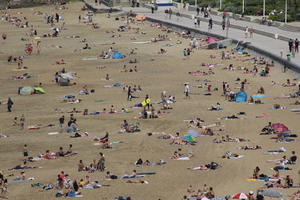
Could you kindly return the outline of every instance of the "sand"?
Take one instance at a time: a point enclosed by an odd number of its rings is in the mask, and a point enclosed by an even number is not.
[[[288,149],[286,155],[290,156],[292,150],[298,151],[299,147],[297,142],[286,144],[277,144],[267,136],[259,136],[260,130],[269,122],[281,122],[287,125],[293,133],[297,133],[298,123],[298,115],[289,111],[290,108],[298,108],[290,105],[296,99],[283,99],[277,100],[273,98],[296,91],[296,87],[285,88],[280,85],[288,78],[293,79],[292,73],[283,73],[280,66],[271,67],[271,77],[254,76],[237,71],[230,71],[220,69],[232,63],[235,67],[245,66],[252,70],[253,63],[233,60],[210,59],[209,55],[221,55],[221,50],[195,50],[188,59],[183,59],[183,49],[187,47],[189,40],[175,37],[173,33],[168,34],[172,40],[148,44],[132,44],[136,41],[148,41],[160,34],[167,34],[159,29],[151,27],[149,22],[131,26],[140,28],[145,34],[135,34],[135,29],[115,34],[121,34],[121,38],[111,38],[112,34],[105,31],[116,31],[119,25],[124,25],[124,21],[116,21],[113,17],[107,18],[105,14],[98,14],[93,18],[100,26],[99,30],[78,22],[78,14],[84,15],[85,11],[80,11],[82,3],[67,4],[68,9],[58,11],[64,19],[66,29],[56,38],[41,38],[42,51],[38,56],[35,50],[31,56],[25,56],[24,65],[30,68],[26,71],[34,76],[27,80],[12,80],[12,77],[24,73],[15,71],[17,64],[7,64],[8,55],[19,56],[24,54],[25,42],[19,39],[29,32],[29,28],[18,28],[9,23],[0,22],[0,30],[8,35],[8,40],[1,40],[0,59],[1,72],[0,77],[0,96],[3,103],[9,96],[15,102],[12,113],[6,112],[6,105],[0,105],[0,132],[10,137],[0,139],[0,169],[12,168],[22,162],[22,146],[27,143],[30,156],[34,156],[47,150],[56,151],[62,146],[66,151],[70,143],[79,154],[75,156],[48,161],[42,161],[28,164],[42,166],[42,169],[25,170],[27,177],[35,177],[34,181],[22,183],[12,183],[8,185],[9,199],[55,199],[55,190],[44,191],[30,186],[31,183],[56,183],[57,174],[63,171],[78,180],[88,175],[102,184],[109,184],[110,186],[94,190],[82,189],[83,199],[112,199],[117,196],[130,196],[134,199],[142,200],[165,199],[182,199],[189,184],[195,189],[201,189],[204,183],[213,187],[217,196],[233,195],[238,192],[249,192],[262,186],[263,182],[247,182],[256,166],[261,167],[261,172],[270,175],[276,173],[270,169],[274,164],[265,162],[269,159],[281,158],[282,155],[272,156],[263,155],[263,152],[283,146]],[[111,114],[82,116],[82,114],[75,114],[80,130],[89,133],[92,138],[82,138],[72,139],[68,133],[50,136],[46,133],[58,131],[58,127],[29,131],[26,126],[37,124],[58,124],[58,118],[65,114],[66,121],[70,118],[68,113],[61,114],[54,112],[55,108],[70,110],[74,107],[79,110],[100,111],[113,105],[117,109],[128,108],[142,101],[147,93],[151,96],[152,102],[158,102],[162,91],[175,96],[177,101],[160,119],[138,119],[140,109],[134,109],[132,114]],[[171,140],[157,139],[157,135],[147,136],[147,132],[159,132],[172,133],[179,132],[183,136],[189,128],[184,120],[200,117],[207,125],[220,121],[224,130],[218,134],[250,139],[248,143],[233,143],[213,144],[212,140],[217,136],[198,137],[196,145],[170,145]],[[104,179],[104,172],[89,173],[76,171],[79,160],[83,160],[86,165],[99,158],[99,152],[103,152],[106,159],[106,169],[117,175],[131,173],[133,169],[140,171],[154,171],[158,174],[144,178],[150,184],[130,184],[121,179],[108,181]],[[251,83],[246,85],[246,90],[249,95],[255,94],[259,87],[264,86],[267,97],[263,99],[264,104],[256,105],[245,103],[227,102],[222,94],[222,81],[227,81],[232,89],[240,85],[235,81],[238,76],[241,80],[246,79]],[[27,17],[32,25],[37,29],[39,35],[43,33],[51,33],[50,26],[44,23],[43,17],[33,14],[38,11],[49,13],[55,13],[54,5],[12,10],[8,11],[11,15]],[[68,71],[76,72],[80,78],[76,79],[76,85],[68,87],[61,87],[55,84],[54,73],[64,68]],[[127,85],[140,85],[143,90],[136,94],[141,97],[127,102],[127,93],[122,91],[122,87],[110,88],[102,87],[117,82]],[[110,134],[110,141],[122,141],[116,149],[101,149],[93,144],[92,137],[103,136],[107,130]],[[126,55],[126,59],[115,59],[83,61],[83,57],[95,57],[103,51],[107,51],[110,46]],[[60,103],[60,97],[70,94],[77,94],[84,85],[95,90],[94,94],[78,96],[83,102],[76,104]],[[47,94],[40,95],[22,96],[17,95],[17,88],[21,86],[33,86],[41,82]],[[141,132],[134,134],[117,134],[124,119],[130,122],[140,122]],[[201,63],[220,63],[224,64],[213,69],[215,75],[203,76],[191,76],[187,72],[198,70],[208,71],[208,68],[201,67]],[[134,162],[139,158],[152,161],[165,160],[168,164],[161,166],[136,168]],[[188,161],[175,161],[170,159],[174,151],[179,148],[184,152],[194,152],[194,157]],[[214,171],[192,171],[187,168],[205,164],[213,161],[220,163],[222,167]],[[213,88],[218,87],[219,91],[213,92],[211,96],[205,96],[206,89],[193,87],[200,84],[199,79],[210,79]],[[94,41],[100,44],[116,42],[114,45],[96,45],[90,50],[84,50],[74,53],[74,49],[82,48],[85,44],[80,42],[85,37],[90,44]],[[129,59],[138,59],[137,67],[143,72],[120,73],[124,64],[133,68],[134,64],[128,64]],[[13,118],[25,114],[26,121],[24,130],[12,126]],[[242,111],[246,113],[245,119],[227,120],[217,120],[222,116],[235,114]],[[238,150],[237,147],[245,144],[261,145],[263,150],[249,151]],[[246,156],[238,160],[221,158],[226,151],[232,151]],[[190,83],[191,93],[198,93],[189,99],[184,98],[183,85],[186,81]],[[294,164],[292,171],[283,172],[282,175],[290,174],[296,184],[298,184],[298,166]],[[214,112],[206,110],[218,101],[225,110]],[[272,110],[273,103],[278,103],[289,108],[284,110]],[[295,189],[280,189],[286,195],[292,193]],[[67,65],[52,65],[62,59],[66,61]],[[79,39],[65,39],[64,36],[79,35]],[[132,48],[137,48],[137,55],[128,55]],[[106,81],[100,80],[108,73],[112,80]],[[162,47],[168,52],[163,55],[157,53]],[[255,118],[264,113],[268,114],[269,118]],[[5,175],[12,173],[19,175],[18,171],[13,172],[5,171]],[[50,48],[52,45],[60,45],[64,48]],[[100,99],[106,99],[106,102],[94,102]],[[271,83],[272,80],[278,82],[274,87]],[[176,44],[177,38],[183,43]],[[175,46],[164,47],[168,43]],[[129,40],[134,36],[138,40]],[[158,110],[160,105],[153,105]]]

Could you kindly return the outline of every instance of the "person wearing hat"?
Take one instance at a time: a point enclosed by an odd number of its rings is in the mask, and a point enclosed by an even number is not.
[[[248,199],[251,200],[255,200],[254,196],[254,192],[253,191],[249,191],[249,192],[248,196],[249,195]]]

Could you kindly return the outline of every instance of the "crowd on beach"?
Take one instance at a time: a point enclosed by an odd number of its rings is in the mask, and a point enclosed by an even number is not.
[[[164,90],[159,94],[143,94],[147,88],[137,84],[124,84],[119,83],[103,86],[107,88],[119,88],[122,92],[124,102],[128,103],[135,102],[130,108],[123,107],[119,110],[113,105],[100,111],[89,112],[87,108],[79,111],[75,104],[83,101],[75,95],[67,95],[62,98],[61,103],[74,103],[75,107],[71,110],[55,109],[55,113],[69,113],[69,121],[66,120],[65,114],[60,114],[54,124],[29,126],[29,113],[14,117],[12,127],[18,127],[22,130],[26,129],[33,130],[52,127],[58,131],[50,134],[69,134],[71,138],[90,138],[90,134],[79,129],[79,116],[112,114],[112,118],[119,114],[135,113],[131,123],[124,117],[119,133],[131,135],[143,131],[140,124],[147,120],[158,120],[172,114],[173,109],[178,106],[178,99],[183,99],[187,102],[194,98],[194,91],[204,91],[203,96],[211,96],[219,94],[223,97],[225,103],[230,102],[235,103],[239,101],[249,104],[263,104],[262,99],[268,92],[263,86],[259,87],[256,93],[247,98],[245,94],[253,84],[252,78],[266,78],[272,76],[274,62],[259,56],[254,56],[242,48],[229,49],[225,47],[208,56],[213,60],[217,59],[221,61],[239,61],[247,63],[246,67],[235,66],[233,63],[220,68],[218,64],[201,63],[201,70],[186,72],[190,76],[208,77],[204,80],[199,80],[200,84],[187,82],[181,84],[182,96],[178,97]],[[24,170],[37,169],[41,167],[32,164],[42,161],[64,159],[75,156],[78,161],[75,167],[80,175],[84,172],[93,173],[102,173],[104,180],[111,180],[120,179],[129,184],[149,184],[148,176],[157,174],[154,172],[144,172],[142,166],[167,167],[173,161],[196,159],[195,153],[186,151],[186,147],[198,145],[197,138],[204,136],[213,137],[211,145],[220,145],[224,143],[244,143],[238,147],[238,153],[227,150],[221,155],[217,156],[224,162],[230,162],[234,159],[244,159],[241,153],[248,150],[259,151],[265,148],[263,144],[257,144],[249,145],[249,139],[224,135],[223,120],[241,120],[246,118],[246,112],[237,113],[217,118],[217,122],[211,122],[199,117],[187,121],[188,135],[178,132],[167,134],[159,133],[156,140],[160,139],[177,148],[166,163],[165,158],[155,162],[140,158],[131,166],[142,170],[133,169],[131,173],[122,175],[116,175],[110,171],[106,163],[108,152],[117,148],[121,141],[111,141],[111,134],[107,131],[104,136],[97,137],[91,140],[96,145],[100,145],[102,152],[90,162],[78,152],[73,150],[73,144],[69,144],[66,151],[62,145],[56,152],[46,149],[40,150],[44,152],[35,156],[30,153],[31,146],[24,144],[22,151],[22,163],[10,169],[0,171],[0,198],[8,198],[9,184],[30,181],[34,181],[35,177],[28,177]],[[289,158],[287,158],[285,149],[267,150],[267,154],[283,154],[282,158],[267,161],[275,165],[272,169],[275,174],[269,175],[262,172],[266,170],[258,166],[253,170],[253,174],[249,173],[248,181],[259,181],[263,183],[255,194],[252,190],[237,199],[264,200],[264,191],[270,188],[279,188],[287,190],[300,186],[290,174],[280,174],[294,170],[297,165],[297,150],[291,150]],[[42,17],[53,33],[38,33],[38,27],[31,26],[30,19],[11,16],[8,12],[2,15],[2,22],[11,23],[18,28],[30,28],[29,33],[24,37],[26,41],[24,55],[10,55],[7,60],[8,64],[17,64],[17,69],[29,69],[22,64],[28,55],[32,57],[35,47],[37,56],[42,54],[40,37],[45,37],[53,39],[61,36],[67,26],[62,17],[58,13],[35,13]],[[102,184],[91,175],[84,175],[82,179],[73,178],[62,170],[50,183],[32,183],[31,187],[40,187],[44,190],[55,190],[55,197],[83,197],[85,189],[97,189],[108,185]],[[152,45],[170,41],[175,34],[180,41],[172,45],[181,45],[183,39],[188,45],[182,51],[184,61],[189,60],[191,56],[196,54],[208,44],[207,40],[195,38],[188,32],[180,33],[158,24],[153,23],[149,25],[161,31],[165,34],[159,34],[149,41]],[[257,135],[261,137],[271,136],[276,143],[285,143],[296,142],[297,135],[292,133],[286,125],[270,121]],[[215,187],[204,184],[202,189],[195,189],[189,184],[183,199],[225,199],[236,198],[227,194],[216,194]],[[76,82],[70,83],[74,78],[81,78],[74,72],[68,72],[65,67],[54,73],[53,87],[67,86],[71,87],[77,84]],[[105,34],[112,34],[113,38],[122,37],[123,32],[134,31],[134,34],[144,34],[138,29],[133,29],[128,27],[138,25],[142,26],[150,24],[137,23],[136,19],[129,14],[126,18],[120,20],[126,25],[118,30],[118,34],[110,32]],[[249,78],[242,79],[237,77],[233,84],[223,80],[221,85],[208,79],[221,71],[228,72],[238,76],[249,75]],[[291,87],[293,94],[289,94],[283,98],[296,99],[300,94],[300,84],[287,79],[280,85],[285,88]],[[138,72],[144,73],[138,67],[140,63],[134,58],[118,70],[126,75],[130,72]],[[217,170],[223,166],[215,161],[190,168],[195,171],[202,171]],[[107,51],[103,51],[96,59],[113,59],[117,49],[110,47]],[[221,101],[209,106],[208,111],[220,113],[227,107]],[[84,85],[77,95],[91,95],[96,91]],[[13,107],[15,103],[11,96],[5,103],[9,113],[14,113]],[[85,45],[79,50],[89,50],[95,46],[88,41],[84,39],[78,42]],[[84,18],[87,26],[97,26],[92,21],[91,12],[87,12]],[[298,52],[299,40],[289,42],[290,51]],[[31,78],[30,74],[25,73],[15,77],[15,81]],[[196,12],[208,17],[209,8],[204,8]],[[270,109],[277,110],[285,109],[286,105],[276,104]],[[113,80],[108,73],[99,81],[106,82]],[[168,52],[160,47],[157,56],[165,56]],[[58,59],[54,65],[65,65],[68,63],[63,59]],[[299,191],[291,195],[291,199],[297,199],[300,195]],[[10,35],[3,32],[1,40],[6,40]],[[171,18],[172,10],[168,9],[165,13],[167,17]],[[133,56],[137,53],[134,48],[127,54]],[[68,7],[62,6],[56,9],[64,12]],[[20,175],[16,176],[10,172],[20,170]],[[117,197],[116,199],[131,199],[131,197]],[[154,132],[148,132],[147,136],[154,136]],[[80,14],[78,23],[83,23]],[[139,2],[133,1],[133,7]],[[129,63],[135,65],[128,68]],[[121,60],[126,56],[116,58]],[[195,25],[201,22],[196,20]],[[275,81],[272,85],[278,85]],[[40,87],[44,84],[40,83]]]

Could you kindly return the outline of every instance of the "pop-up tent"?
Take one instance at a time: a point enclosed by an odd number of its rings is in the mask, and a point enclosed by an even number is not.
[[[125,57],[119,52],[119,51],[115,51],[112,56],[113,59],[121,59]]]
[[[281,123],[276,123],[272,124],[272,130],[273,128],[275,132],[279,133],[288,132],[289,131],[288,127]]]
[[[31,87],[25,86],[27,87],[23,87],[19,88],[19,94],[24,96],[29,95],[35,94],[34,93],[34,89]]]
[[[237,93],[235,99],[236,102],[246,102],[247,100],[247,93],[243,91],[241,91]]]

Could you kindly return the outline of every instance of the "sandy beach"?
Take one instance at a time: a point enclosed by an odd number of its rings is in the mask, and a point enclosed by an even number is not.
[[[11,17],[28,18],[29,28],[18,28],[15,23],[0,21],[0,34],[6,33],[7,39],[1,39],[0,60],[1,71],[0,76],[0,133],[9,137],[0,137],[0,169],[8,180],[13,180],[23,171],[34,180],[17,183],[8,183],[8,199],[55,199],[56,189],[44,190],[40,187],[31,187],[33,183],[57,184],[57,175],[63,171],[73,180],[79,181],[89,175],[91,181],[97,181],[103,186],[96,189],[80,189],[83,199],[112,199],[119,196],[130,197],[135,200],[160,200],[182,199],[187,193],[188,186],[192,185],[194,190],[202,189],[204,184],[212,188],[216,197],[223,197],[241,192],[247,193],[262,188],[266,182],[246,180],[252,178],[254,167],[259,166],[260,174],[273,175],[276,164],[267,160],[281,159],[285,154],[289,159],[292,151],[299,152],[298,138],[289,143],[276,143],[275,135],[260,135],[261,131],[269,122],[282,123],[288,127],[291,134],[297,134],[299,126],[298,112],[291,112],[291,109],[299,109],[299,105],[291,105],[298,99],[294,98],[277,98],[298,92],[298,81],[294,73],[289,72],[283,73],[283,66],[271,66],[269,76],[258,75],[267,65],[257,63],[258,72],[255,76],[251,73],[245,73],[245,68],[252,70],[254,66],[252,57],[237,53],[230,55],[231,48],[209,50],[203,47],[207,45],[205,41],[197,40],[202,47],[193,49],[190,56],[183,56],[183,50],[190,47],[190,39],[184,38],[173,32],[167,33],[166,29],[146,21],[127,25],[126,20],[114,13],[109,17],[105,14],[96,14],[92,20],[100,27],[95,29],[83,20],[88,11],[82,11],[83,3],[74,2],[66,5],[66,9],[55,9],[55,5],[0,11],[1,17],[8,13]],[[7,170],[23,163],[23,147],[26,143],[28,147],[29,157],[36,157],[47,150],[58,152],[61,146],[66,152],[71,143],[77,155],[49,160],[27,162],[27,166],[38,166],[43,168],[23,170]],[[204,120],[200,126],[218,124],[212,127],[213,135],[196,137],[196,144],[172,144],[172,139],[159,139],[158,136],[179,133],[181,138],[191,129],[201,133],[205,128],[193,127],[186,120],[193,120],[197,118]],[[80,133],[88,132],[88,137],[70,138],[76,133],[47,134],[53,132],[59,132],[59,118],[65,115],[65,129],[73,107],[81,113],[73,113]],[[157,172],[136,180],[146,180],[149,184],[129,183],[122,179],[110,180],[105,179],[106,170],[118,176],[131,174],[133,170],[140,172]],[[233,92],[240,92],[241,82],[247,78],[244,91],[248,94],[247,102],[228,101],[223,94],[222,84],[225,80]],[[100,158],[100,151],[105,155],[105,171],[91,173],[78,171],[78,164],[80,159],[87,165]],[[160,110],[159,118],[141,119],[142,107],[134,108],[144,100],[148,94],[155,111]],[[77,77],[70,82],[77,84],[70,86],[59,86],[55,81],[55,73],[64,69],[68,72],[75,72]],[[43,37],[44,34],[52,34],[51,25],[46,23],[42,13],[54,14],[58,13],[62,19],[53,26],[61,29],[57,37]],[[298,164],[286,165],[293,170],[280,171],[280,176],[284,178],[288,175],[294,180],[294,185],[299,186]],[[18,87],[38,87],[40,83],[46,94],[18,95]],[[135,133],[119,133],[124,119],[129,123],[139,123],[140,131]],[[161,110],[161,95],[163,91],[175,97],[176,102],[169,105],[172,109]],[[102,137],[109,132],[109,140],[114,148],[103,149],[92,140],[96,137]],[[126,57],[122,59],[104,59],[98,56],[103,52],[110,52],[110,47]],[[222,166],[214,170],[201,171],[188,169],[196,166],[205,165],[214,161]],[[260,87],[264,87],[264,98],[260,98],[263,104],[248,104],[251,95],[256,95]],[[137,167],[134,163],[140,158],[154,162],[164,160],[166,164],[154,166],[143,166]],[[126,85],[141,87],[142,91],[137,91],[132,94],[140,98],[127,99],[127,92],[123,89]],[[230,142],[214,143],[213,139],[220,139],[227,134],[232,138],[244,138],[247,142]],[[194,155],[188,160],[170,159],[179,148],[183,154],[190,152]],[[29,69],[19,70],[17,61],[7,62],[9,56],[15,57],[24,56],[23,65]],[[283,193],[286,200],[297,188],[270,188]],[[62,96],[73,95],[82,101],[73,104],[62,102]],[[278,149],[283,146],[287,151],[277,155],[267,155],[263,152]],[[239,159],[221,158],[227,151],[244,156]],[[26,122],[22,131],[19,125],[13,126],[15,116],[18,124],[23,113]],[[25,44],[33,43],[33,52],[29,56],[24,52]],[[22,75],[26,72],[32,76],[25,80],[14,80],[14,77]],[[150,42],[159,35],[168,35],[168,39],[163,41]],[[9,96],[14,103],[11,112],[7,112],[7,100]],[[190,98],[186,98],[184,92],[184,82],[189,84]],[[240,146],[262,146],[256,150],[240,150]],[[29,125],[54,125],[33,130],[28,130]],[[210,111],[211,106],[219,103],[222,109],[218,111]],[[93,92],[87,95],[77,94],[84,88]],[[102,113],[103,109],[110,111],[111,107],[119,113]],[[37,30],[37,36],[30,36],[31,24],[33,30]],[[222,119],[222,117],[236,115],[239,119]],[[37,54],[36,42],[40,40],[40,54]],[[230,59],[220,59],[223,50]],[[276,103],[286,109],[271,109]],[[292,86],[283,87],[289,78]],[[121,83],[120,87],[107,87],[117,83]],[[89,115],[83,115],[84,109],[88,109]],[[123,31],[118,31],[121,26],[127,26]],[[138,63],[130,64],[129,61],[135,59]],[[234,70],[226,69],[231,63]],[[90,49],[82,49],[87,43]],[[78,18],[79,14],[82,18],[80,24]],[[123,72],[125,64],[128,72]],[[108,73],[110,80],[105,80]],[[161,49],[167,51],[160,54]],[[212,88],[209,93],[208,84]],[[129,112],[121,112],[123,108]]]

